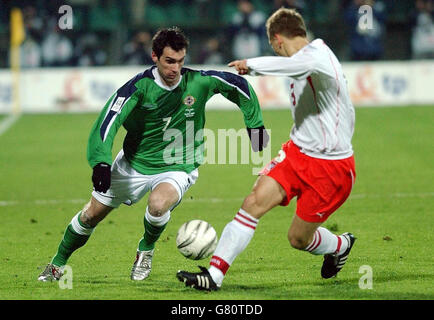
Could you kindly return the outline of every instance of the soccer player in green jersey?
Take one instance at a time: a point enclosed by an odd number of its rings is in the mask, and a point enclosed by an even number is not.
[[[214,95],[219,93],[229,100],[238,105],[243,114],[244,120],[254,151],[260,151],[267,145],[269,138],[263,124],[262,115],[256,95],[250,84],[240,76],[227,72],[194,70],[183,67],[185,57],[188,46],[188,40],[179,28],[160,29],[153,38],[152,57],[155,65],[134,77],[112,95],[101,112],[91,131],[87,151],[88,162],[93,169],[92,179],[94,188],[91,199],[71,220],[58,247],[57,253],[37,279],[43,281],[59,280],[63,273],[63,269],[72,253],[86,243],[95,228],[113,209],[119,207],[123,203],[129,205],[136,203],[150,191],[144,219],[145,232],[138,245],[136,258],[131,271],[131,280],[144,280],[149,276],[155,244],[170,219],[170,214],[180,202],[184,194],[198,177],[198,168],[203,160],[203,135],[197,133],[205,127],[205,104]],[[127,133],[121,150],[113,162],[111,156],[113,141],[121,125],[126,129]]]

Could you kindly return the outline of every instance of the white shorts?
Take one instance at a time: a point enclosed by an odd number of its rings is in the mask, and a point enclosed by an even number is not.
[[[152,190],[159,184],[163,182],[169,183],[178,191],[179,199],[171,209],[178,205],[184,194],[196,181],[198,177],[198,168],[189,173],[181,171],[172,171],[151,175],[144,175],[138,172],[130,166],[129,162],[125,159],[123,150],[121,150],[114,161],[111,170],[111,185],[109,190],[104,193],[93,190],[92,196],[104,205],[115,208],[119,207],[123,203],[129,205],[136,203],[143,198],[148,191]]]

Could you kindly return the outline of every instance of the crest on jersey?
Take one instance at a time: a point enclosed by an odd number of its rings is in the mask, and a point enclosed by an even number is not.
[[[193,117],[195,113],[194,108],[192,108],[192,106],[195,102],[196,100],[193,96],[189,95],[185,97],[183,102],[187,107],[184,114],[187,118]]]
[[[184,104],[190,107],[194,104],[196,100],[193,96],[189,95],[185,97],[184,100]]]

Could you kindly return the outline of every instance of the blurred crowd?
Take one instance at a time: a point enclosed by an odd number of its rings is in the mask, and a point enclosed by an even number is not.
[[[414,59],[434,59],[434,22],[433,18],[434,8],[434,0],[416,0],[415,3],[416,9],[412,16],[412,36],[411,40],[412,54]]]
[[[232,59],[244,58],[273,54],[270,50],[265,28],[266,18],[279,7],[295,8],[305,17],[311,39],[329,34],[337,33],[339,28],[327,30],[318,29],[318,35],[309,26],[333,26],[333,21],[341,22],[345,27],[343,45],[344,60],[359,61],[383,60],[390,27],[388,0],[269,0],[221,0],[227,6],[223,8],[211,0],[181,0],[176,2],[183,11],[179,14],[187,15],[187,24],[181,25],[192,43],[187,62],[191,64],[223,64]],[[161,18],[161,27],[177,25],[176,15],[179,10],[168,11],[175,2],[166,0],[132,0],[128,1],[106,0],[35,1],[19,1],[22,10],[26,36],[21,46],[21,62],[23,67],[90,66],[119,65],[148,65],[153,63],[150,56],[152,36],[159,26],[148,24],[150,14],[154,22],[158,19],[157,15],[167,9],[167,15]],[[434,41],[433,0],[408,0],[407,6],[403,7],[406,27],[410,35],[408,39],[409,52],[408,57],[416,59],[434,59]],[[74,26],[73,30],[61,30],[58,23],[59,16],[58,9],[62,4],[69,4],[74,11]],[[11,6],[11,2],[0,1],[0,12],[7,12]],[[8,28],[9,17],[4,14],[0,16],[0,24]],[[191,22],[192,30],[189,30],[188,18]],[[9,51],[5,50],[0,55],[7,55]],[[102,21],[98,27],[98,17]],[[93,27],[74,27],[84,25]],[[100,10],[95,14],[94,8]]]

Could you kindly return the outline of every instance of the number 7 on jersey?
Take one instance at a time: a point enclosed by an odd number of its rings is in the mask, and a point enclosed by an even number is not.
[[[162,128],[163,133],[167,128],[170,122],[171,122],[171,118],[173,117],[166,117],[162,119],[162,120],[166,122],[166,123],[163,129]]]

